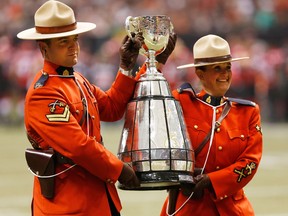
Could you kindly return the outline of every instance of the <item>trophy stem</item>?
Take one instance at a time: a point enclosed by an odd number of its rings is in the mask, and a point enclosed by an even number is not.
[[[146,70],[147,75],[151,75],[159,73],[156,67],[156,65],[157,61],[155,57],[156,51],[152,50],[148,50],[148,54],[146,62],[147,68],[147,72]]]

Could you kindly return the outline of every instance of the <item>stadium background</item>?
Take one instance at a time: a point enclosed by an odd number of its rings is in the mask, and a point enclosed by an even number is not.
[[[124,21],[127,16],[154,15],[164,14],[170,17],[178,37],[176,49],[169,59],[163,71],[172,88],[176,88],[185,80],[189,80],[197,90],[198,86],[192,69],[176,70],[176,66],[193,62],[192,47],[195,41],[201,36],[211,33],[220,35],[229,41],[233,57],[250,56],[249,60],[233,64],[233,83],[228,95],[252,100],[258,102],[261,108],[264,138],[264,151],[262,165],[253,182],[246,187],[246,192],[255,206],[256,215],[266,216],[275,215],[288,215],[288,187],[286,171],[288,167],[287,127],[288,115],[288,67],[287,63],[288,53],[288,0],[159,0],[155,1],[147,0],[138,1],[134,0],[64,0],[74,9],[77,21],[87,21],[96,23],[97,29],[80,36],[81,52],[79,62],[76,68],[84,74],[94,83],[106,90],[112,83],[118,68],[119,60],[118,50],[124,35]],[[34,26],[33,16],[35,12],[44,1],[36,0],[1,0],[0,5],[0,148],[0,215],[28,216],[32,186],[32,177],[27,169],[24,157],[24,149],[29,146],[23,126],[23,104],[26,91],[33,76],[42,67],[42,58],[34,41],[21,41],[15,37],[18,32]],[[119,191],[124,207],[122,214],[126,216],[136,215],[158,215],[166,192],[162,191],[148,192],[133,192]],[[115,124],[102,123],[103,135],[106,147],[116,154],[123,122],[120,121]],[[143,64],[144,58],[140,56],[137,66]]]

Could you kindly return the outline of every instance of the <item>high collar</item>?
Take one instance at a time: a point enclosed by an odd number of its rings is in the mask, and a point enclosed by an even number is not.
[[[44,61],[43,71],[49,74],[57,74],[61,76],[67,76],[72,75],[74,74],[74,70],[73,67],[66,67],[57,65],[48,61]]]
[[[74,73],[74,71],[73,67],[69,67],[59,66],[56,70],[56,72],[60,75],[66,76],[71,75],[75,74]]]
[[[210,95],[203,90],[199,93],[198,97],[203,101],[213,106],[217,106],[221,104],[225,101],[224,97],[215,97]]]

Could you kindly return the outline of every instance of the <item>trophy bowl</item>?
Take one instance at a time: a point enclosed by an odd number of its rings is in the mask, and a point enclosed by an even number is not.
[[[152,51],[153,55],[156,56],[165,50],[169,40],[169,36],[172,31],[173,33],[173,26],[171,22],[169,17],[165,15],[152,15],[150,16],[141,16],[135,17],[129,16],[126,18],[125,25],[126,30],[129,36],[132,37],[131,33],[137,33],[142,32],[144,39],[144,43],[140,50],[141,54],[149,58],[150,56],[149,51]]]

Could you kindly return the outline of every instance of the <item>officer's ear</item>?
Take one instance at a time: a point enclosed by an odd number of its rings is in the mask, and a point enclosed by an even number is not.
[[[200,68],[195,68],[195,72],[199,79],[202,80],[203,80],[204,77],[203,73],[205,72]]]
[[[38,45],[43,57],[45,57],[47,54],[47,50],[49,47],[51,43],[51,39],[40,39],[42,40],[37,40]]]
[[[47,48],[48,46],[46,42],[42,41],[37,41],[38,43],[39,48],[44,59],[47,54]]]

